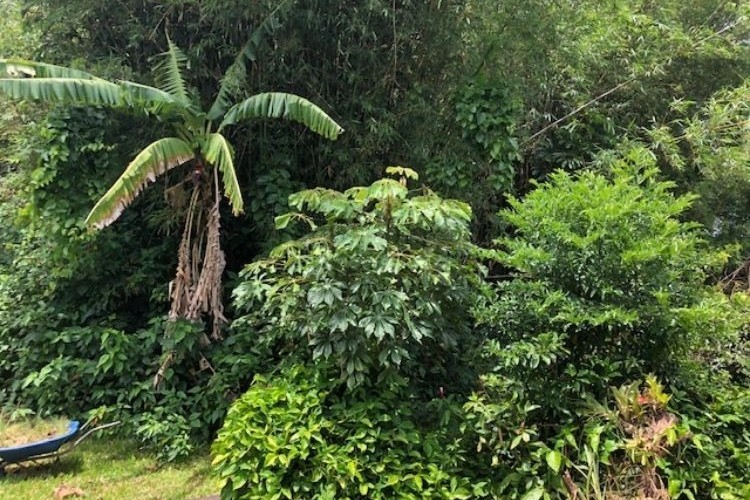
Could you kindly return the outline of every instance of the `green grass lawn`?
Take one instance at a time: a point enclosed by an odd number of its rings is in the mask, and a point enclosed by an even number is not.
[[[0,499],[53,499],[56,488],[63,485],[82,489],[86,499],[191,499],[204,497],[219,492],[216,480],[210,476],[210,459],[207,452],[199,453],[185,462],[160,466],[153,457],[138,451],[136,443],[108,438],[97,439],[93,437],[56,462],[21,468],[9,468],[5,476],[0,478]]]

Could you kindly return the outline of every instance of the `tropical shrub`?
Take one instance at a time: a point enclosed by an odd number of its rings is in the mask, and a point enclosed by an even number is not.
[[[667,488],[659,473],[665,465],[665,459],[683,441],[691,437],[688,429],[675,414],[669,411],[668,406],[671,396],[664,391],[664,387],[652,376],[647,376],[644,383],[638,381],[612,389],[613,409],[592,402],[591,408],[604,430],[602,438],[606,439],[599,459],[605,466],[602,479],[605,488],[600,493],[622,497],[630,497],[642,495],[652,498],[670,498]],[[594,447],[583,451],[588,454],[600,454],[600,449]]]
[[[403,382],[383,385],[376,390],[342,395],[342,384],[326,365],[309,367],[292,365],[271,376],[257,376],[251,389],[234,403],[212,449],[214,465],[222,483],[222,498],[299,498],[322,499],[347,498],[473,498],[483,494],[483,483],[472,484],[458,473],[461,462],[460,448],[442,432],[420,424],[414,417],[416,402],[410,399]]]
[[[497,260],[511,270],[513,279],[493,285],[495,295],[473,310],[485,340],[477,360],[481,388],[464,404],[467,440],[478,444],[477,467],[490,477],[492,494],[503,496],[570,494],[573,486],[593,494],[592,483],[600,483],[600,493],[608,479],[617,483],[612,490],[632,488],[636,477],[653,479],[654,490],[665,492],[673,470],[683,467],[664,454],[630,458],[639,464],[625,480],[609,469],[609,456],[634,437],[620,428],[587,424],[583,401],[606,399],[611,386],[619,386],[653,372],[678,388],[691,384],[682,368],[705,353],[736,343],[740,324],[735,306],[719,292],[706,285],[710,271],[725,262],[727,254],[709,249],[697,225],[679,220],[694,199],[691,195],[675,196],[670,191],[675,184],[659,180],[653,156],[641,147],[621,156],[602,158],[608,169],[603,173],[588,171],[575,176],[560,171],[522,200],[510,198],[511,207],[500,214],[514,229],[514,234],[500,239]],[[693,440],[680,448],[681,453],[697,446]],[[700,362],[695,371],[705,374],[708,363]],[[731,359],[709,356],[715,362],[732,363]],[[669,411],[680,416],[682,406],[675,404]],[[690,419],[683,419],[686,434],[691,427]],[[653,417],[665,415],[654,409]]]
[[[387,170],[401,179],[382,179],[369,186],[352,188],[343,193],[325,189],[306,190],[292,195],[288,203],[294,208],[307,211],[290,213],[276,218],[277,226],[283,228],[295,221],[302,221],[311,227],[307,235],[280,245],[265,258],[248,265],[240,275],[241,281],[234,291],[235,306],[243,314],[234,321],[236,332],[254,331],[263,344],[276,346],[271,350],[283,356],[292,355],[311,360],[334,360],[349,388],[399,373],[422,379],[434,379],[433,390],[455,382],[445,371],[452,369],[448,359],[471,342],[469,309],[480,288],[482,269],[477,262],[477,250],[470,242],[469,225],[472,213],[467,205],[455,200],[446,200],[423,188],[411,193],[406,186],[407,177],[417,178],[411,170],[398,167]]]

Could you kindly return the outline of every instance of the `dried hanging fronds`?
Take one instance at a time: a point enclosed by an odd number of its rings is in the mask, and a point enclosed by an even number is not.
[[[199,195],[199,190],[194,188],[187,214],[183,234],[178,251],[178,262],[175,279],[170,284],[170,295],[172,302],[169,317],[170,320],[175,320],[180,317],[185,317],[184,311],[186,311],[190,302],[192,294],[191,289],[194,274],[193,261],[191,257],[193,222]]]
[[[220,194],[218,188],[218,172],[214,169],[214,183],[213,203],[204,219],[204,210],[198,206],[198,188],[196,188],[192,198],[179,251],[177,273],[171,293],[172,303],[170,319],[184,318],[190,321],[197,321],[205,314],[210,314],[213,319],[211,339],[218,340],[222,339],[221,326],[228,321],[223,314],[222,293],[222,277],[226,262],[224,253],[220,245]]]
[[[170,321],[181,319],[196,322],[205,314],[212,316],[212,340],[222,340],[221,327],[228,321],[224,315],[222,300],[222,277],[226,262],[224,253],[220,245],[220,194],[218,188],[218,174],[214,168],[214,193],[197,185],[194,189],[187,212],[183,234],[178,251],[178,264],[175,278],[170,284],[171,306],[169,316]],[[165,371],[174,360],[174,353],[169,353],[164,359],[154,379],[154,386],[158,386],[164,376]],[[206,214],[205,201],[210,199],[213,193],[212,203]],[[204,335],[200,344],[209,344],[208,338]]]
[[[225,257],[220,245],[220,224],[219,205],[218,199],[209,213],[206,224],[207,230],[205,253],[203,259],[201,272],[186,312],[185,317],[190,320],[198,320],[205,313],[210,313],[213,318],[212,338],[219,341],[222,337],[220,329],[222,324],[228,322],[223,314],[223,306],[221,298],[221,278],[225,265]]]

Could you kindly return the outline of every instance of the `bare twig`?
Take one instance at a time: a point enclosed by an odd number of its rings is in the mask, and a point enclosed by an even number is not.
[[[563,480],[566,488],[569,494],[570,500],[578,500],[579,491],[577,486],[573,480],[568,470],[566,470],[563,475]]]
[[[525,144],[530,142],[550,129],[555,127],[564,121],[577,114],[588,107],[594,104],[623,87],[635,81],[635,77],[625,81],[610,89],[582,105],[546,126],[531,136],[522,143]]]

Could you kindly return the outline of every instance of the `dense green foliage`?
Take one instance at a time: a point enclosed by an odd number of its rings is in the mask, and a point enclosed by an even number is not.
[[[0,0],[0,59],[41,60],[157,87],[215,121],[232,103],[273,90],[308,96],[348,131],[333,144],[297,125],[266,121],[233,125],[242,117],[284,114],[253,99],[230,114],[224,142],[213,137],[195,145],[208,159],[233,158],[227,198],[219,204],[226,304],[222,341],[205,342],[210,325],[165,321],[195,165],[172,169],[136,198],[115,225],[100,232],[87,232],[84,217],[150,139],[184,127],[187,122],[161,105],[140,114],[68,105],[50,107],[0,99],[0,405],[47,415],[110,411],[165,460],[176,459],[219,435],[213,450],[225,497],[540,498],[747,498],[750,493],[750,357],[748,264],[750,9],[748,2],[711,0],[519,1],[470,0],[333,2],[325,0],[191,1]],[[10,94],[42,97],[50,91],[27,79],[2,85]]]
[[[304,237],[282,244],[271,251],[270,256],[248,266],[240,275],[241,280],[234,292],[235,306],[244,314],[235,320],[235,329],[255,331],[260,344],[269,345],[278,356],[298,355],[309,347],[308,359],[333,359],[340,368],[342,377],[350,388],[363,384],[368,379],[386,380],[395,373],[449,380],[450,360],[470,335],[469,308],[481,280],[481,267],[475,262],[477,250],[470,242],[469,224],[471,213],[467,205],[455,200],[445,200],[426,190],[411,194],[406,186],[407,178],[417,176],[412,170],[392,166],[387,172],[401,176],[400,181],[384,178],[366,187],[352,187],[344,193],[321,189],[303,191],[290,196],[290,206],[310,213],[288,213],[277,218],[277,226],[284,227],[296,220],[309,224],[313,230]]]
[[[463,453],[456,441],[448,443],[445,431],[427,426],[416,402],[409,399],[403,383],[384,384],[375,392],[360,392],[353,395],[341,395],[341,386],[325,367],[305,368],[294,364],[271,377],[257,376],[251,389],[233,405],[213,447],[214,461],[223,484],[222,498],[304,498],[321,499],[350,498],[472,498],[483,494],[483,484],[474,484],[460,474]]]
[[[574,177],[559,171],[522,201],[511,199],[511,208],[501,214],[515,229],[512,237],[502,238],[498,259],[516,271],[515,279],[495,285],[495,298],[476,310],[478,326],[485,334],[483,388],[465,404],[466,414],[483,449],[479,460],[498,478],[497,495],[510,497],[523,486],[572,493],[550,462],[559,452],[570,464],[574,480],[584,464],[587,489],[595,466],[601,462],[599,490],[621,491],[631,478],[621,475],[628,460],[616,451],[625,449],[624,437],[613,429],[589,425],[583,401],[605,399],[608,387],[639,379],[651,371],[685,391],[697,382],[691,378],[719,362],[721,347],[742,346],[741,328],[747,318],[716,290],[705,285],[707,271],[727,257],[708,248],[694,224],[682,222],[677,218],[689,208],[692,197],[674,197],[668,189],[674,185],[656,180],[653,157],[642,147],[611,163],[607,174],[586,172]],[[660,460],[649,466],[679,476],[690,471],[691,465],[670,462],[660,455]],[[699,496],[702,487],[686,482],[680,486]],[[731,434],[723,439],[745,438]],[[687,365],[697,372],[684,373]],[[742,375],[740,388],[748,382]]]
[[[501,216],[515,231],[500,240],[500,250],[484,255],[513,270],[513,278],[487,289],[476,279],[470,280],[475,327],[455,334],[467,355],[451,357],[451,374],[479,374],[478,388],[470,395],[465,385],[446,383],[435,393],[420,391],[420,371],[401,371],[410,378],[401,389],[403,397],[417,405],[443,407],[439,424],[433,416],[414,422],[424,441],[451,451],[455,461],[442,466],[475,486],[472,497],[537,498],[579,494],[596,498],[636,494],[741,497],[745,492],[746,416],[739,412],[727,418],[724,396],[710,395],[706,384],[717,383],[741,406],[747,395],[747,340],[743,336],[748,301],[741,296],[731,300],[706,283],[711,269],[724,263],[728,255],[710,248],[695,224],[679,221],[695,198],[671,194],[675,184],[658,180],[654,157],[645,148],[634,148],[624,156],[604,156],[599,163],[607,167],[604,173],[585,172],[576,176],[557,171],[522,201],[514,198]],[[335,337],[355,326],[355,342],[379,337],[360,320],[338,329],[339,302],[347,304],[347,314],[360,310],[359,285],[392,294],[405,283],[366,263],[389,247],[361,234],[369,227],[378,228],[378,204],[368,204],[367,193],[383,187],[380,180],[368,188],[355,188],[345,194],[306,190],[292,197],[293,204],[327,216],[319,228],[311,217],[295,213],[278,219],[282,226],[297,218],[313,225],[313,233],[274,249],[269,260],[251,265],[236,292],[236,300],[253,313],[237,321],[240,329],[256,326],[261,345],[272,339],[272,351],[308,364],[307,372],[298,366],[281,375],[278,386],[263,377],[234,405],[214,449],[218,469],[225,481],[224,495],[254,498],[273,491],[283,495],[350,496],[348,482],[366,481],[353,473],[331,486],[335,472],[289,477],[290,470],[328,471],[332,443],[346,442],[347,419],[338,414],[329,430],[326,415],[335,409],[355,411],[363,400],[376,404],[388,379],[341,397],[344,382],[356,377],[357,358],[352,363],[347,337]],[[425,279],[411,284],[408,297],[450,297],[449,289],[428,291],[440,280]],[[297,410],[316,431],[303,440],[285,419],[300,421]],[[314,364],[328,358],[335,360],[344,379],[332,385],[330,369]],[[387,445],[389,461],[409,452],[410,440]],[[430,497],[432,484],[425,477],[417,490],[398,494]],[[422,233],[420,247],[442,241],[441,232]],[[421,313],[433,322],[447,316],[443,307]],[[278,434],[283,460],[265,439]],[[668,381],[679,397],[671,399],[656,377]],[[352,212],[352,200],[360,196],[365,213]],[[407,245],[413,229],[393,242]],[[391,367],[389,358],[380,356],[380,371]],[[396,229],[397,214],[411,199],[391,211]],[[405,187],[392,181],[391,189],[406,195]],[[368,447],[355,455],[359,461],[371,455]],[[325,406],[329,396],[346,406]],[[387,413],[390,420],[399,414],[394,404]],[[738,357],[725,354],[729,346],[740,351]],[[354,233],[364,246],[351,248]],[[376,312],[381,300],[371,302],[368,310]],[[400,475],[410,479],[414,473],[407,468]],[[433,459],[424,456],[421,463],[427,468]],[[279,472],[268,466],[281,459]],[[446,389],[457,398],[442,399]],[[344,275],[356,285],[344,287]],[[319,346],[333,342],[329,353]],[[345,264],[355,257],[360,267]],[[257,464],[245,470],[238,464]]]
[[[509,339],[548,332],[565,336],[564,346],[574,363],[638,360],[641,370],[661,370],[681,349],[689,348],[692,336],[681,320],[702,297],[707,272],[722,265],[724,256],[708,249],[694,224],[680,221],[678,217],[690,206],[693,198],[687,195],[675,198],[667,191],[674,185],[656,180],[657,172],[650,154],[645,149],[633,149],[609,166],[612,180],[599,173],[585,172],[575,179],[562,172],[552,174],[548,183],[538,187],[523,200],[510,199],[511,209],[501,215],[514,229],[512,235],[501,239],[500,262],[520,272],[519,278],[499,287],[497,300],[487,309],[487,323],[498,329],[500,345],[507,345]]]
[[[691,218],[700,222],[711,231],[712,238],[721,243],[738,243],[746,253],[749,231],[747,218],[743,215],[747,212],[750,191],[747,156],[750,146],[750,135],[747,130],[750,113],[750,79],[746,79],[740,86],[718,92],[696,109],[697,103],[677,102],[672,106],[683,115],[669,123],[648,131],[649,143],[666,168],[684,188],[692,190],[700,195],[691,212]]]

